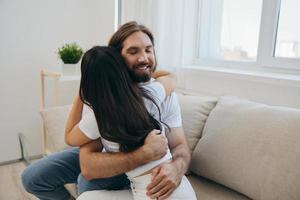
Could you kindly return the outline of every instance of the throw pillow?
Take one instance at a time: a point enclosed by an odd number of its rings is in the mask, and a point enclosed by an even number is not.
[[[63,149],[67,147],[65,143],[64,138],[65,127],[69,113],[71,109],[71,105],[66,105],[68,106],[59,106],[45,109],[40,111],[46,131],[46,148],[49,153],[55,152]]]
[[[203,128],[207,119],[208,116],[211,110],[215,107],[217,99],[214,97],[210,97],[198,95],[186,95],[178,93],[177,94],[181,110],[183,127],[186,138],[191,152],[193,151],[196,145],[201,137]]]

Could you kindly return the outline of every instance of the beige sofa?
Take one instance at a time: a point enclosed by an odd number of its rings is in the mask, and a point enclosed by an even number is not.
[[[199,199],[204,200],[238,200],[247,199],[268,200],[300,200],[300,110],[284,107],[276,107],[228,96],[218,98],[199,95],[178,94],[179,100],[181,105],[184,129],[189,146],[192,152],[192,160],[188,177]],[[70,106],[47,109],[41,112],[47,132],[48,142],[54,152],[62,147],[63,136],[62,131]],[[132,199],[130,190],[122,191],[94,191],[83,193],[78,199],[87,199],[91,200],[98,199]],[[76,195],[73,185],[72,194]]]

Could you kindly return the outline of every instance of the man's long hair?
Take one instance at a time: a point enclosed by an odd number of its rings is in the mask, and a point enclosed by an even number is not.
[[[142,146],[147,135],[151,130],[156,129],[162,130],[160,122],[150,115],[144,103],[144,98],[148,99],[156,105],[154,99],[145,89],[141,88],[130,78],[126,64],[118,51],[111,47],[104,47],[96,46],[86,52],[82,58],[81,69],[80,94],[81,100],[93,110],[97,121],[99,132],[104,139],[121,144],[120,145],[120,151],[130,151]]]
[[[131,35],[136,32],[138,32],[140,31],[144,33],[148,36],[152,43],[152,44],[154,48],[154,38],[152,32],[145,26],[141,24],[139,24],[135,21],[132,21],[128,22],[119,27],[119,28],[112,36],[109,41],[108,45],[115,48],[121,53],[123,46],[124,41]],[[153,73],[156,69],[157,62],[156,58],[155,49],[153,48],[155,60],[156,65],[154,66],[153,71]]]

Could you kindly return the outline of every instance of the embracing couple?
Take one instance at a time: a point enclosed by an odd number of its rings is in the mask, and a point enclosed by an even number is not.
[[[162,71],[155,72],[156,64],[153,35],[146,27],[135,22],[129,22],[120,27],[113,35],[109,42],[109,47],[93,47],[84,54],[81,65],[81,77],[79,93],[75,98],[66,126],[65,137],[66,143],[72,146],[78,146],[48,156],[30,165],[22,174],[22,181],[25,189],[40,199],[49,200],[71,199],[70,195],[63,185],[70,183],[77,183],[79,194],[94,190],[114,190],[131,189],[132,199],[138,200],[151,199],[185,199],[192,200],[196,199],[195,193],[184,174],[187,170],[190,160],[190,153],[184,136],[179,105],[174,90],[176,83],[176,78],[172,74]]]

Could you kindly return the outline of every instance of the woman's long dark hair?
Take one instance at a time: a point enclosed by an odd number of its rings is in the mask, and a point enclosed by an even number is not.
[[[145,106],[143,97],[148,99],[156,105],[159,110],[152,97],[142,88],[132,81],[129,75],[127,67],[119,52],[117,52],[113,47],[104,47],[96,46],[86,52],[82,59],[81,67],[80,98],[85,104],[91,107],[94,112],[98,126],[99,131],[104,139],[115,142],[120,143],[120,151],[130,151],[136,149],[144,144],[144,139],[151,130],[156,129],[161,130],[161,126],[159,121],[155,119],[150,115]]]

